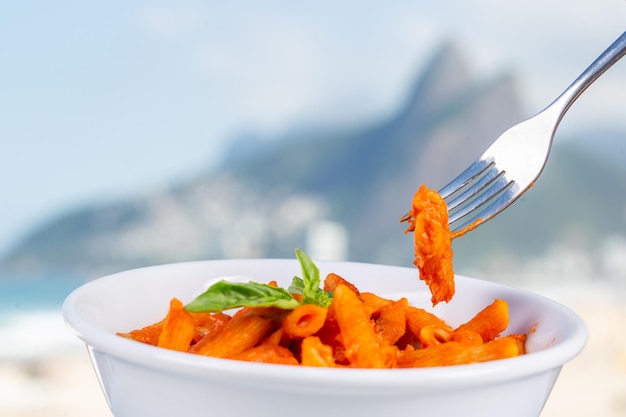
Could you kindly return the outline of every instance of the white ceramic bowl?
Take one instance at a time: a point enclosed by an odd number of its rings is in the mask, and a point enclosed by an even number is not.
[[[132,270],[104,277],[86,284],[69,295],[63,306],[63,314],[67,324],[86,344],[107,400],[115,417],[159,417],[207,415],[294,417],[345,416],[374,417],[398,415],[478,416],[538,416],[564,363],[576,356],[583,348],[587,338],[586,326],[576,314],[559,304],[536,294],[491,282],[456,276],[457,291],[453,301],[431,310],[453,325],[460,324],[498,297],[507,300],[511,318],[508,333],[531,332],[527,342],[528,354],[515,358],[476,364],[436,368],[379,370],[357,369],[327,369],[251,363],[205,357],[153,347],[119,337],[114,333],[139,328],[164,318],[172,296],[188,302],[204,289],[207,283],[217,278],[234,277],[264,282],[274,279],[286,287],[300,270],[296,260],[219,260],[166,265]],[[393,298],[407,297],[414,305],[430,310],[430,293],[419,279],[417,269],[357,263],[317,262],[322,274],[334,272],[353,282],[362,290]]]

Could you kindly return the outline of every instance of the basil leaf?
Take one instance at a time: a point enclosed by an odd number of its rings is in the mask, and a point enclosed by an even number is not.
[[[304,282],[302,278],[295,276],[294,276],[291,284],[288,288],[288,291],[293,294],[303,295],[304,286]]]
[[[299,303],[287,290],[264,284],[254,282],[240,283],[222,280],[216,283],[185,306],[186,310],[192,312],[217,312],[233,308],[252,306],[259,307],[276,307],[287,310],[295,308]]]
[[[300,265],[303,277],[303,291],[302,289],[303,301],[306,303],[314,303],[316,291],[319,289],[320,283],[320,276],[318,267],[314,263],[309,256],[299,249],[296,249],[295,253]]]
[[[296,249],[295,253],[300,265],[303,277],[301,281],[295,276],[290,289],[299,290],[301,286],[301,292],[292,291],[292,292],[303,295],[303,303],[308,304],[316,304],[327,308],[331,303],[332,300],[328,293],[320,289],[320,273],[318,268],[308,255],[299,249]]]
[[[329,307],[332,302],[332,294],[324,291],[322,289],[318,288],[313,296],[313,300],[312,303],[318,305],[322,307]]]

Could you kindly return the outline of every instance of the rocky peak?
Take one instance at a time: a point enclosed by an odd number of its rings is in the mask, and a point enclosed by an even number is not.
[[[466,165],[466,159],[475,155],[504,128],[518,120],[521,107],[513,79],[505,76],[483,82],[474,80],[463,55],[455,44],[444,44],[424,67],[396,115],[375,126],[369,124],[347,132],[321,129],[309,132],[305,138],[287,138],[272,140],[273,145],[260,153],[247,152],[246,156],[219,170],[155,195],[117,203],[114,207],[88,207],[63,218],[64,228],[57,227],[54,220],[10,254],[4,263],[16,266],[67,267],[67,259],[71,264],[112,270],[174,261],[231,257],[291,257],[295,247],[305,248],[309,225],[329,221],[345,226],[350,243],[348,252],[350,259],[392,263],[410,263],[411,254],[397,221],[407,209],[414,192],[422,182],[434,188]],[[125,213],[125,205],[135,208],[134,221],[114,222],[110,212]],[[79,233],[71,233],[73,222],[86,218],[91,220],[80,224]],[[249,150],[255,147],[250,138],[237,144]],[[102,223],[104,215],[108,220],[106,230],[92,226]]]

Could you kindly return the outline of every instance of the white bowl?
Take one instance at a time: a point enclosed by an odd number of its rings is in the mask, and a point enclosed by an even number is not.
[[[115,417],[217,415],[290,417],[416,415],[459,416],[538,416],[564,363],[576,356],[584,347],[587,337],[586,327],[580,318],[566,307],[536,294],[491,282],[456,276],[457,292],[450,303],[430,309],[430,293],[419,279],[417,269],[347,262],[316,262],[323,276],[332,271],[355,283],[361,291],[369,291],[392,298],[407,297],[412,304],[433,311],[452,325],[459,325],[498,297],[509,302],[510,321],[508,333],[530,333],[526,345],[529,353],[520,357],[477,364],[417,369],[327,369],[251,363],[205,357],[158,348],[116,336],[116,332],[133,330],[164,318],[172,296],[188,302],[205,289],[207,283],[221,277],[242,278],[265,283],[275,278],[281,286],[287,286],[300,271],[297,260],[219,260],[165,265],[122,272],[87,283],[70,294],[64,303],[63,312],[66,323],[86,344],[107,400]]]

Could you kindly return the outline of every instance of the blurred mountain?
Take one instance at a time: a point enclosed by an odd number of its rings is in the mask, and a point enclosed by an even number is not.
[[[610,164],[615,166],[618,170],[622,170],[626,175],[626,133],[618,129],[603,127],[605,128],[594,129],[579,133],[571,138],[569,138],[569,142],[579,148],[585,149]]]
[[[422,182],[437,190],[480,154],[502,132],[525,117],[514,77],[506,73],[483,81],[472,74],[459,47],[451,43],[442,46],[422,70],[397,112],[390,119],[349,129],[328,127],[294,133],[278,138],[258,138],[251,134],[236,139],[219,167],[161,191],[116,203],[76,209],[36,230],[2,260],[1,267],[24,271],[69,270],[102,274],[133,267],[179,261],[242,257],[293,257],[294,248],[331,247],[344,237],[348,240],[343,257],[357,261],[410,265],[412,260],[412,241],[398,220],[409,209],[413,194]],[[494,254],[506,258],[543,253],[553,242],[570,241],[591,244],[607,233],[624,232],[626,181],[598,154],[588,152],[577,145],[558,145],[536,187],[504,214],[454,243],[460,268],[494,262]]]

